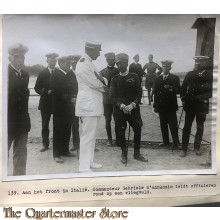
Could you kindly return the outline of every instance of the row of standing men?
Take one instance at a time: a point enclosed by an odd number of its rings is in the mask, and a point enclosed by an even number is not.
[[[91,60],[97,60],[101,50],[101,44],[86,42],[85,47],[85,55],[81,56],[73,56],[59,57],[57,53],[46,54],[48,67],[39,73],[35,86],[35,90],[40,96],[39,110],[41,110],[43,147],[42,152],[49,148],[49,120],[53,113],[53,155],[56,162],[63,163],[63,157],[71,157],[76,156],[69,149],[69,142],[72,128],[74,148],[80,149],[79,162],[79,172],[91,172],[91,169],[101,168],[103,166],[94,162],[94,154],[96,135],[99,120],[103,112],[103,98],[104,100],[104,113],[106,120],[106,129],[108,137],[108,145],[112,145],[111,124],[112,113],[114,115],[116,136],[116,144],[122,148],[121,163],[127,163],[127,153],[125,137],[125,132],[128,121],[134,131],[134,159],[144,162],[148,161],[140,153],[141,128],[143,124],[141,117],[139,104],[142,96],[141,78],[147,68],[146,81],[145,85],[149,92],[149,104],[151,104],[152,98],[151,88],[154,87],[154,110],[159,113],[163,141],[161,145],[167,146],[169,142],[168,124],[171,132],[174,147],[178,147],[179,142],[176,113],[178,107],[176,94],[180,93],[179,77],[170,73],[172,61],[166,60],[162,62],[162,68],[157,64],[153,62],[153,56],[149,54],[149,63],[142,68],[138,62],[139,56],[134,57],[135,62],[128,67],[129,56],[123,53],[119,54],[109,53],[105,55],[108,66],[99,73]],[[24,55],[29,49],[21,44],[9,48],[9,64],[8,139],[9,150],[13,140],[14,159],[13,157],[14,169],[13,175],[25,175],[27,154],[27,134],[30,129],[30,118],[28,112],[28,102],[29,92],[28,87],[29,75],[21,69],[24,64]],[[186,114],[182,140],[182,156],[186,156],[192,122],[196,115],[197,127],[197,132],[194,145],[197,155],[201,155],[200,148],[205,118],[209,107],[209,101],[212,91],[212,75],[207,67],[208,57],[198,56],[196,60],[195,70],[188,73],[182,85],[181,96]],[[79,139],[79,116],[82,123],[82,132]],[[55,68],[57,60],[59,67]],[[155,74],[158,68],[158,75]]]

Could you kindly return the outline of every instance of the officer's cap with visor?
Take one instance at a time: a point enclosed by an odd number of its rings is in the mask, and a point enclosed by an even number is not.
[[[74,63],[78,62],[81,57],[81,55],[71,55],[70,58],[72,63]]]
[[[134,59],[139,58],[139,54],[137,54],[132,58]]]
[[[96,50],[101,51],[101,43],[95,42],[86,42],[85,46],[86,48]]]
[[[57,58],[58,62],[63,62],[61,63],[66,62],[71,62],[71,56],[64,56]]]
[[[45,55],[47,58],[48,59],[54,60],[57,59],[58,56],[59,58],[59,54],[55,53],[49,53]]]
[[[120,53],[116,55],[115,58],[116,63],[121,62],[128,62],[129,58],[130,57],[126,54],[124,53]]]
[[[163,67],[171,67],[171,66],[173,62],[174,61],[168,60],[165,60],[161,61]]]
[[[105,54],[106,59],[115,59],[115,53],[111,52]]]
[[[25,55],[28,51],[29,50],[28,47],[20,43],[16,43],[18,44],[15,44],[9,47],[8,49],[8,53],[10,56],[21,55]]]

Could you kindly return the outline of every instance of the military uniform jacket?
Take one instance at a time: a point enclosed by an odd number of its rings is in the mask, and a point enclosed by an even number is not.
[[[51,76],[50,80],[50,84],[49,88],[53,90],[52,97],[52,113],[58,115],[70,117],[73,116],[73,109],[74,105],[71,101],[72,98],[74,98],[75,89],[74,86],[74,82],[75,76],[72,70],[68,71],[65,75],[60,69],[57,69]]]
[[[21,76],[18,76],[18,74],[16,70],[10,65],[8,67],[8,135],[17,136],[21,135],[25,133],[29,132],[31,127],[29,114],[28,111],[29,91],[28,87],[29,81],[29,74],[21,69]]]
[[[209,110],[209,100],[212,96],[213,75],[211,70],[205,70],[200,72],[198,71],[189,71],[184,79],[181,89],[181,98],[184,103],[185,101],[185,110],[190,110],[192,107],[193,103],[193,107],[196,112],[203,112],[207,114]]]
[[[146,81],[149,81],[154,82],[156,78],[156,77],[160,75],[162,71],[162,69],[157,63],[153,62],[148,62],[150,63],[146,63],[143,68],[144,73],[146,69],[147,70],[146,77]],[[158,69],[158,71],[156,74],[156,70]]]
[[[39,72],[36,83],[34,88],[37,94],[38,93],[40,95],[40,99],[38,109],[43,111],[47,111],[51,112],[52,110],[52,94],[48,95],[49,85],[51,74],[48,68],[45,68],[45,69],[40,72]]]
[[[103,94],[103,103],[106,104],[112,104],[112,102],[110,100],[109,94],[110,90],[110,86],[112,78],[116,75],[120,73],[119,72],[117,68],[113,67],[110,67],[108,66],[99,73],[108,80],[108,84],[106,88],[105,87],[105,92]]]
[[[153,107],[159,112],[161,113],[165,113],[174,112],[178,110],[178,106],[177,99],[176,95],[180,92],[180,81],[179,77],[170,73],[166,79],[164,81],[163,76],[163,74],[162,74],[156,79],[154,87],[154,94],[155,94]],[[169,85],[173,87],[173,89],[171,90],[164,88],[165,85]]]
[[[95,72],[98,73],[97,69],[96,68],[92,62],[92,60],[86,53],[85,55],[81,57],[76,66],[76,70],[75,71],[78,84],[78,93],[76,103],[76,116],[99,116],[103,115],[104,110],[103,109],[103,97],[102,93],[104,92],[104,87],[103,83],[99,80],[95,74]]]
[[[141,64],[137,63],[138,64],[134,63],[131,63],[133,64],[130,64],[129,68],[129,72],[134,73],[136,73],[137,74],[140,81],[141,83],[141,80],[144,74],[144,72],[142,68]]]
[[[142,92],[140,82],[138,77],[135,73],[131,73],[129,72],[126,76],[122,76],[119,74],[114,77],[111,82],[110,94],[110,98],[114,105],[114,113],[123,114],[123,110],[120,110],[120,105],[123,104],[128,105],[133,102],[136,104],[136,109],[135,109],[131,111],[138,111],[139,107],[138,103],[142,96]]]

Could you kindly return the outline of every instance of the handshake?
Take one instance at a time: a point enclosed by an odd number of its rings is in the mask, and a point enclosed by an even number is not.
[[[131,112],[135,107],[136,109],[136,104],[134,102],[130,103],[130,104],[126,106],[125,104],[121,104],[120,107],[121,110],[123,110],[124,114],[131,114]]]

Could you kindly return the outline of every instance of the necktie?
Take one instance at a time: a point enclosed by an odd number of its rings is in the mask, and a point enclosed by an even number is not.
[[[166,80],[167,76],[165,75],[163,80]]]
[[[16,71],[16,75],[19,77],[21,77],[21,72],[20,71]]]

